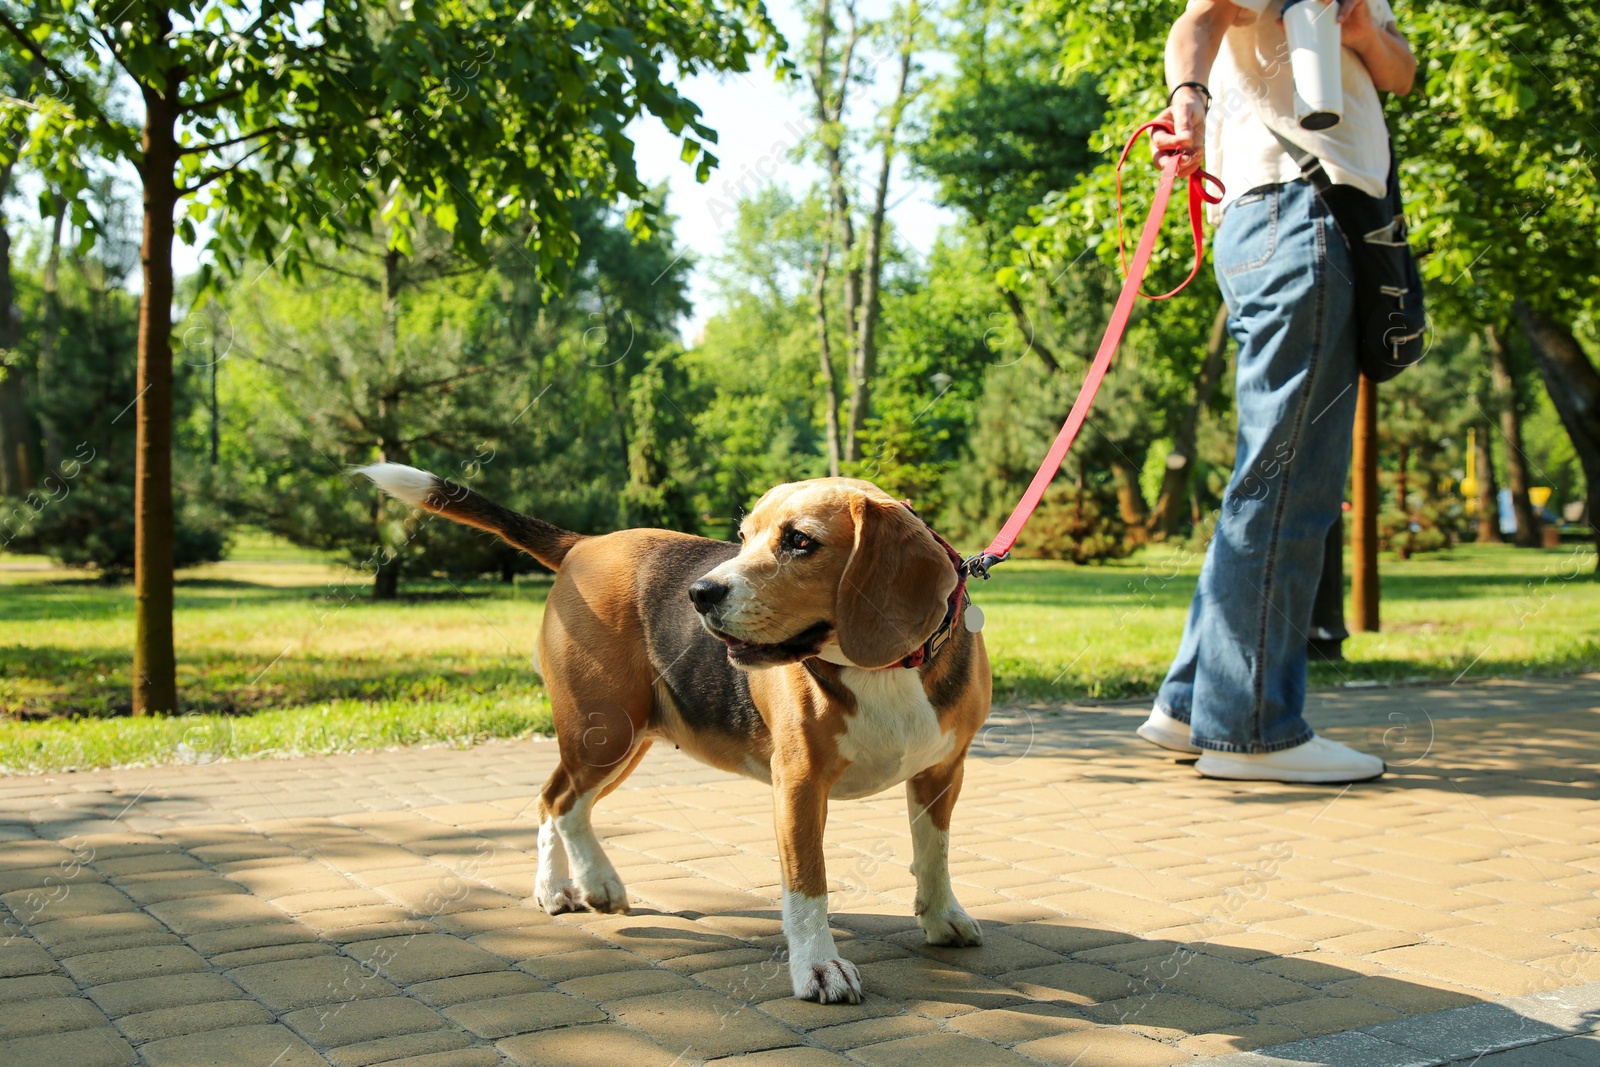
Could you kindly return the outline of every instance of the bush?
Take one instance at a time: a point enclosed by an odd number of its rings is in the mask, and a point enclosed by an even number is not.
[[[1408,559],[1413,553],[1436,551],[1449,548],[1453,541],[1451,523],[1438,505],[1428,504],[1411,516],[1393,508],[1386,509],[1379,514],[1379,548],[1393,550],[1402,559]]]
[[[1018,543],[1018,554],[1050,559],[1066,559],[1079,564],[1103,562],[1108,559],[1124,558],[1132,552],[1133,545],[1126,526],[1117,514],[1116,505],[1085,489],[1064,485],[1055,485],[1049,489]]]

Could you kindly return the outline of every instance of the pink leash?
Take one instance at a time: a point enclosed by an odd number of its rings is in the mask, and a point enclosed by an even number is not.
[[[1137,129],[1124,147],[1116,169],[1120,250],[1126,271],[1126,277],[1100,346],[1066,421],[1016,508],[984,552],[966,562],[966,572],[987,579],[989,568],[1006,558],[1064,461],[1085,420],[1128,325],[1137,296],[1164,300],[1179,293],[1197,275],[1203,258],[1202,203],[1219,203],[1223,194],[1222,184],[1213,176],[1199,170],[1189,176],[1188,207],[1196,260],[1187,278],[1170,292],[1156,296],[1141,293],[1142,286],[1175,182],[1178,156],[1171,152],[1158,160],[1162,174],[1130,267],[1127,263],[1122,230],[1122,168],[1137,140],[1153,129],[1173,130],[1167,123],[1149,122]],[[1207,182],[1215,185],[1218,191],[1214,196],[1206,188]]]

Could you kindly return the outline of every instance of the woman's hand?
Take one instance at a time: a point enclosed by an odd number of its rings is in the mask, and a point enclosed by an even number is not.
[[[1199,170],[1203,163],[1206,107],[1205,97],[1197,88],[1186,86],[1177,90],[1170,106],[1157,117],[1157,121],[1170,124],[1173,130],[1170,134],[1162,130],[1154,130],[1151,134],[1152,150],[1158,162],[1168,153],[1176,153],[1178,157],[1177,177],[1183,178]]]
[[[1338,22],[1341,29],[1341,44],[1356,53],[1366,67],[1377,89],[1403,95],[1411,91],[1415,80],[1416,60],[1408,44],[1393,22],[1379,24],[1373,17],[1368,0],[1339,0]]]
[[[1359,52],[1374,41],[1381,28],[1374,22],[1367,0],[1339,0],[1339,11],[1336,20],[1341,28],[1341,44]]]

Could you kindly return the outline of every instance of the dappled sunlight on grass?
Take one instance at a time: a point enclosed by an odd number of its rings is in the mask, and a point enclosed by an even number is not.
[[[30,557],[0,557],[0,774],[122,764],[353,750],[419,743],[467,743],[549,730],[549,702],[530,664],[549,578],[525,578],[516,582],[407,581],[401,601],[374,604],[362,576],[309,554],[264,542],[240,549],[248,557],[181,573],[175,619],[184,717],[128,718],[133,610],[131,588],[106,586]],[[1587,546],[1542,550],[1463,546],[1448,552],[1383,563],[1383,632],[1357,635],[1346,644],[1347,663],[1313,666],[1313,684],[1561,673],[1600,667],[1600,590]],[[1181,546],[1152,546],[1133,558],[1085,568],[1047,561],[1011,561],[972,591],[984,612],[998,700],[1061,701],[1146,695],[1154,691],[1176,646],[1201,556]]]
[[[1453,678],[1465,672],[1469,678],[1578,671],[1600,667],[1600,586],[1593,576],[1595,556],[1586,544],[1543,550],[1466,545],[1402,562],[1386,556],[1381,565],[1383,630],[1354,636],[1345,644],[1346,663],[1312,665],[1312,684]],[[1175,650],[1199,570],[1201,554],[1179,546],[1156,545],[1131,558],[1088,567],[1027,560],[1006,563],[989,583],[974,583],[973,596],[987,612],[986,638],[995,670],[997,700],[1103,699],[1147,695],[1158,685]]]
[[[208,566],[179,573],[175,618],[182,717],[128,718],[133,621],[131,589],[86,581],[80,573],[36,565],[39,561],[6,556],[0,569],[0,772],[365,749],[415,743],[470,743],[491,737],[523,736],[550,729],[548,702],[530,663],[548,580],[523,580],[514,587],[429,581],[409,583],[410,598],[374,604],[361,577],[340,567],[294,559]]]
[[[183,762],[202,764],[222,759],[275,757],[369,750],[408,745],[446,743],[463,747],[492,739],[525,737],[550,731],[549,707],[541,692],[515,697],[504,694],[458,696],[445,700],[345,699],[314,706],[296,706],[244,715],[190,714],[175,716],[60,719],[23,723],[0,720],[0,774],[35,773],[73,769]]]

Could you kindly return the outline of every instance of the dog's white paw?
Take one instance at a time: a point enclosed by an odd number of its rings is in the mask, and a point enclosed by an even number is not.
[[[576,892],[581,898],[583,905],[596,912],[607,913],[627,913],[630,905],[627,894],[619,876],[614,871],[591,878],[582,879],[582,883],[576,888]]]
[[[535,901],[547,914],[554,915],[583,910],[584,904],[578,887],[568,879],[548,884],[539,884],[535,890]]]
[[[791,974],[795,998],[826,1004],[835,1003],[859,1004],[864,999],[859,972],[855,964],[841,957],[821,960],[791,963]]]
[[[980,946],[983,942],[982,930],[978,922],[962,909],[959,904],[954,904],[936,914],[923,914],[918,917],[928,943],[935,946],[966,947]]]

